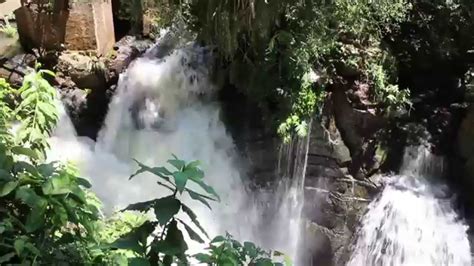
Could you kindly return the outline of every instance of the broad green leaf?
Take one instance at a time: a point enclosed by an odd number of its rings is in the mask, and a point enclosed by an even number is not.
[[[38,171],[44,176],[51,176],[55,173],[57,169],[54,162],[51,163],[43,164],[42,164],[37,167]]]
[[[181,207],[181,202],[172,196],[161,198],[155,201],[154,209],[155,215],[160,225],[166,225],[179,211]]]
[[[20,237],[14,241],[14,248],[18,256],[21,256],[25,247],[26,243],[25,237]]]
[[[78,186],[77,185],[73,185],[71,189],[71,196],[77,201],[82,204],[86,204],[87,202],[85,191]]]
[[[54,204],[53,210],[53,214],[52,219],[53,219],[53,223],[59,225],[66,225],[69,219],[68,212],[64,205],[58,202],[59,203]]]
[[[186,205],[182,204],[182,210],[189,216],[192,221],[200,230],[205,236],[209,238],[208,234],[207,233],[204,229],[200,224],[195,213],[188,207]]]
[[[47,180],[42,186],[43,193],[46,195],[60,195],[70,193],[74,192],[73,191],[74,185],[72,181],[70,176],[66,174],[62,174],[58,176],[55,176]]]
[[[210,243],[212,244],[217,243],[225,242],[226,240],[227,239],[223,236],[217,236],[213,239],[212,239]]]
[[[19,182],[17,181],[9,181],[11,182],[1,183],[0,186],[0,197],[3,197],[8,195],[9,194],[18,186]]]
[[[207,254],[201,253],[198,254],[194,255],[194,256],[198,261],[202,263],[206,263],[210,264],[214,262],[212,258],[213,257]]]
[[[39,160],[39,156],[37,152],[31,149],[19,146],[18,146],[11,148],[12,153],[19,155],[24,155],[30,158],[32,158],[36,160]]]
[[[23,187],[18,188],[16,192],[15,197],[16,199],[20,200],[32,208],[38,207],[39,206],[43,206],[47,205],[47,201],[43,198],[38,195],[37,194],[32,188],[25,186],[21,186]]]
[[[77,177],[77,183],[81,186],[88,189],[92,188],[92,185],[89,180],[85,179],[86,178]]]
[[[10,261],[10,260],[16,256],[17,255],[13,252],[9,252],[11,253],[8,253],[0,257],[0,265],[6,265],[4,264]]]
[[[37,104],[38,109],[46,116],[50,119],[54,120],[55,121],[58,119],[56,107],[53,105],[52,104],[40,101]]]
[[[29,233],[33,232],[41,228],[44,224],[45,218],[46,220],[45,214],[47,206],[47,204],[43,203],[44,204],[39,204],[33,208],[32,209],[28,215],[27,218],[25,226],[27,230],[28,234]]]
[[[38,176],[39,174],[35,166],[27,162],[21,161],[17,162],[16,162],[14,166],[14,171],[16,172],[20,172],[25,171],[30,173],[35,176]]]
[[[189,172],[188,174],[185,170],[184,172],[177,172],[173,173],[173,175],[175,183],[177,190],[181,193],[183,192],[186,186],[186,184],[189,178]]]
[[[184,227],[188,234],[191,239],[200,243],[204,243],[204,240],[200,237],[198,233],[197,233],[188,225],[184,222],[180,220],[179,220],[180,222]]]
[[[249,255],[251,258],[255,258],[258,254],[257,248],[256,247],[254,243],[250,242],[244,242],[244,249],[245,253]]]

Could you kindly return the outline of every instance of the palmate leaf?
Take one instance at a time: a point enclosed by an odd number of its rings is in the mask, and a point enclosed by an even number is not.
[[[155,201],[154,208],[155,215],[160,225],[164,226],[165,225],[178,213],[182,206],[181,202],[172,196],[168,196],[168,197],[161,198]]]

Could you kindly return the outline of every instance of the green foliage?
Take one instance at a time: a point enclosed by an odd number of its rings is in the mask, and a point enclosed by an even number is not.
[[[307,121],[316,112],[320,110],[325,97],[325,88],[341,80],[359,80],[370,85],[372,100],[383,111],[386,105],[402,107],[408,103],[408,94],[394,85],[396,80],[392,78],[394,67],[389,64],[390,55],[383,42],[383,37],[398,32],[400,23],[404,22],[411,7],[409,0],[370,1],[335,0],[331,1],[309,1],[275,0],[264,1],[244,0],[218,1],[192,0],[184,3],[180,1],[170,1],[175,3],[177,12],[189,14],[186,21],[190,28],[197,32],[200,39],[217,47],[222,61],[222,67],[226,67],[229,74],[230,82],[242,90],[276,118],[279,123],[278,132],[285,140],[289,140],[294,133],[303,136],[307,130]],[[309,78],[309,73],[317,74],[318,79]]]
[[[187,194],[193,199],[210,208],[209,201],[220,201],[214,189],[204,182],[204,173],[200,170],[198,161],[187,163],[175,157],[167,162],[172,166],[172,170],[165,167],[150,167],[138,162],[139,168],[131,178],[135,178],[142,174],[151,174],[153,178],[158,178],[157,184],[170,190],[170,195],[145,202],[133,204],[127,207],[125,211],[137,211],[143,213],[153,212],[155,220],[151,221],[146,221],[109,245],[115,250],[125,250],[133,255],[127,256],[129,265],[137,263],[141,265],[170,265],[175,262],[180,265],[189,263],[190,259],[186,253],[188,247],[181,229],[184,229],[191,240],[201,243],[205,243],[204,239],[209,237],[199,222],[193,210],[183,203],[180,198],[183,194]],[[242,245],[229,236],[225,237],[216,237],[210,244],[210,255],[200,254],[193,257],[199,261],[211,265],[244,265],[274,265],[270,259],[269,254],[258,248],[254,244],[247,242]],[[196,184],[200,191],[194,191],[187,186],[191,183]],[[189,223],[183,220],[183,216],[188,218]]]
[[[131,176],[131,179],[143,174],[150,174],[159,179],[157,183],[165,188],[169,189],[171,194],[168,196],[144,202],[133,204],[127,207],[126,211],[137,211],[145,213],[151,211],[155,214],[156,221],[147,221],[113,243],[111,246],[117,249],[123,249],[132,251],[137,255],[133,258],[129,258],[129,261],[134,260],[147,261],[152,264],[162,263],[168,265],[174,262],[186,263],[188,260],[185,253],[188,247],[184,239],[182,231],[178,227],[178,223],[183,226],[190,238],[204,244],[203,235],[207,238],[207,234],[200,224],[195,213],[178,198],[184,193],[187,193],[194,199],[210,207],[209,201],[218,201],[219,198],[214,190],[203,181],[204,175],[202,171],[198,168],[199,162],[195,162],[187,163],[175,157],[167,162],[175,169],[171,170],[165,167],[149,167],[137,161],[139,168],[135,174]],[[193,191],[187,187],[188,182],[194,183],[201,188],[201,192]],[[187,216],[194,226],[189,225],[178,216],[180,213]],[[161,232],[157,234],[152,234],[157,228]],[[193,227],[200,229],[198,234]]]
[[[218,236],[213,239],[207,249],[209,253],[200,253],[193,256],[201,263],[204,263],[208,265],[239,265],[262,266],[284,265],[291,266],[291,263],[285,258],[285,264],[281,263],[274,263],[271,258],[273,254],[277,257],[284,257],[283,253],[276,252],[272,253],[263,250],[251,242],[244,242],[243,244],[236,240],[229,234],[225,236]]]
[[[14,91],[4,80],[0,80],[0,108],[2,112],[0,128],[0,238],[0,256],[3,263],[34,264],[52,264],[61,262],[76,263],[84,261],[89,255],[82,247],[92,236],[95,222],[99,216],[98,206],[90,200],[87,190],[91,184],[85,179],[78,177],[76,169],[70,165],[64,165],[54,162],[46,162],[44,156],[48,147],[47,139],[57,120],[57,112],[54,104],[56,92],[42,76],[51,73],[42,70],[29,74],[25,77],[23,85],[18,91]],[[14,121],[20,121],[19,129],[13,130]]]
[[[210,208],[210,201],[219,201],[219,197],[212,187],[204,183],[204,173],[199,167],[199,161],[187,163],[175,157],[168,161],[171,167],[150,167],[138,162],[139,170],[129,178],[135,178],[139,175],[153,175],[159,185],[170,190],[170,194],[164,197],[131,205],[124,211],[108,219],[100,219],[101,202],[88,190],[92,187],[88,180],[78,177],[78,172],[73,165],[46,161],[45,156],[49,148],[47,140],[58,119],[58,115],[55,107],[56,93],[54,89],[44,78],[45,74],[52,75],[49,71],[40,70],[27,75],[21,88],[15,91],[4,79],[0,80],[0,264],[42,265],[170,265],[175,262],[181,265],[189,263],[190,256],[186,254],[188,246],[183,235],[187,234],[191,240],[203,243],[209,238],[192,209],[181,201],[182,194],[187,194],[194,200]],[[225,254],[239,254],[257,265],[273,265],[264,252],[248,242],[241,246],[225,247]],[[222,247],[218,237],[210,246]],[[147,219],[150,212],[155,216],[153,220]],[[189,189],[190,183],[199,190]],[[14,130],[13,124],[19,124],[18,128]]]
[[[51,131],[57,123],[58,119],[56,104],[56,90],[44,77],[47,75],[54,76],[54,73],[46,70],[38,70],[40,71],[30,73],[25,76],[22,87],[18,91],[21,103],[16,107],[15,114],[20,122],[20,127],[16,136],[18,144],[26,145],[34,151],[40,153],[38,154],[44,157],[49,146],[47,140]]]

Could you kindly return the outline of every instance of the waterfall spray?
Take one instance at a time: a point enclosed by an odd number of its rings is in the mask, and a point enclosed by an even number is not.
[[[351,259],[347,265],[351,266],[372,265],[389,266],[408,265],[447,265],[466,266],[471,265],[470,247],[466,232],[468,228],[459,218],[452,208],[449,200],[437,197],[444,192],[430,183],[430,179],[440,175],[444,165],[442,158],[432,155],[425,146],[407,148],[401,170],[402,175],[392,177],[379,197],[369,205],[367,213],[363,218]]]
[[[95,191],[104,203],[107,213],[124,207],[131,203],[148,200],[163,196],[164,191],[157,186],[153,177],[141,176],[129,181],[128,177],[137,169],[132,159],[136,159],[148,165],[162,166],[174,154],[186,161],[199,160],[205,173],[206,182],[214,187],[221,198],[222,203],[212,204],[212,211],[199,204],[191,206],[211,237],[219,234],[232,233],[236,239],[253,241],[267,249],[275,249],[296,258],[302,203],[302,190],[308,140],[295,141],[295,147],[291,147],[288,152],[296,151],[298,160],[287,165],[292,165],[291,171],[283,171],[278,187],[251,191],[243,182],[246,178],[235,163],[238,159],[233,142],[220,118],[219,104],[213,100],[212,96],[216,89],[209,79],[209,50],[189,45],[184,48],[175,50],[168,55],[161,58],[153,58],[150,54],[138,59],[121,75],[117,90],[110,104],[108,113],[96,143],[90,140],[77,137],[73,131],[68,117],[64,114],[55,135],[51,138],[52,148],[50,159],[74,160],[84,176],[90,177]]]

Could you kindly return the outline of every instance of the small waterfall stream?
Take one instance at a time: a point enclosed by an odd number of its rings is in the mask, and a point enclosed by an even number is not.
[[[369,205],[368,210],[364,217],[357,237],[352,256],[348,264],[350,266],[396,266],[400,265],[415,266],[422,265],[449,266],[471,266],[470,246],[466,232],[468,228],[459,218],[451,206],[451,200],[446,198],[446,189],[440,185],[434,185],[432,181],[442,174],[444,164],[442,158],[434,156],[425,146],[407,148],[405,154],[401,171],[401,175],[391,177],[381,195]]]
[[[188,45],[184,48],[175,50],[161,59],[154,58],[149,54],[136,60],[120,78],[117,90],[109,106],[109,110],[97,142],[76,136],[69,118],[64,114],[54,135],[51,139],[52,150],[48,158],[75,162],[83,175],[91,179],[94,190],[102,200],[108,213],[133,203],[167,195],[155,182],[155,178],[150,176],[140,176],[129,182],[128,178],[136,168],[132,158],[152,166],[163,166],[173,153],[183,160],[201,160],[206,182],[213,186],[223,201],[213,205],[212,211],[198,203],[191,206],[211,237],[228,232],[241,241],[251,240],[267,249],[276,249],[296,259],[297,255],[301,212],[303,204],[303,190],[308,144],[307,139],[294,141],[289,145],[282,148],[281,178],[277,186],[252,192],[245,184],[246,177],[237,166],[237,157],[233,142],[220,118],[220,106],[212,97],[216,87],[209,81],[208,67],[210,55],[206,49]],[[200,251],[201,246],[191,247],[191,253]]]

